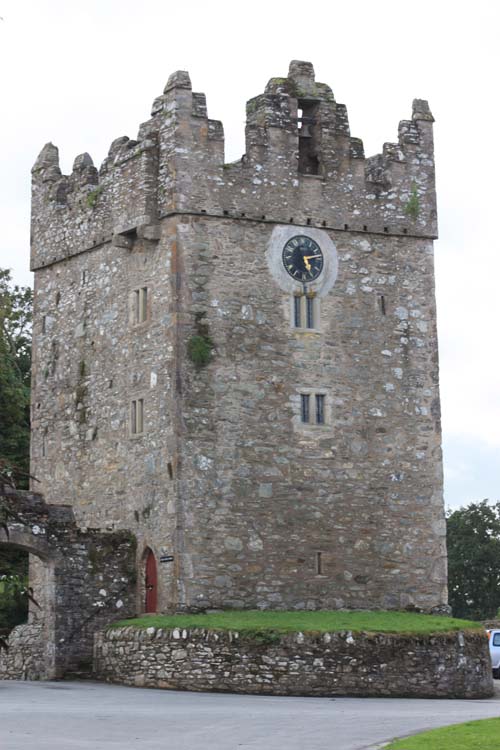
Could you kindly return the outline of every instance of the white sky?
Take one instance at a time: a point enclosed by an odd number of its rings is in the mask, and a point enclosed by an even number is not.
[[[210,117],[223,120],[226,136],[226,162],[239,157],[244,149],[243,127],[246,100],[262,92],[269,77],[286,75],[291,58],[313,61],[317,79],[332,86],[337,101],[347,104],[352,135],[363,138],[367,156],[380,151],[384,141],[395,141],[399,120],[410,118],[412,98],[427,98],[436,119],[435,127],[440,239],[436,244],[436,261],[445,465],[445,501],[450,508],[483,498],[500,499],[500,345],[500,251],[496,218],[500,212],[498,139],[499,135],[500,5],[497,0],[472,2],[361,0],[355,2],[275,0],[242,3],[212,0],[169,2],[155,0],[0,0],[0,94],[3,110],[0,119],[0,267],[11,267],[16,282],[28,284],[30,169],[43,144],[51,139],[60,149],[62,171],[70,172],[74,156],[88,150],[99,167],[113,139],[124,134],[135,137],[139,123],[149,118],[150,106],[173,70],[189,70],[194,90],[206,92]]]

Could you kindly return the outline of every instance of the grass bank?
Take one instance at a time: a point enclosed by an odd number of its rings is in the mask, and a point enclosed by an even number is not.
[[[443,750],[443,748],[451,748],[455,750],[497,750],[500,746],[500,718],[474,721],[433,730],[392,742],[384,750]]]
[[[292,632],[335,632],[342,631],[384,633],[428,634],[469,629],[482,630],[481,623],[445,617],[403,612],[385,611],[282,611],[230,610],[207,614],[151,615],[115,622],[112,627],[133,626],[139,628],[152,627],[170,629],[178,627],[189,629],[198,628],[227,631],[259,631],[268,630],[281,633]]]

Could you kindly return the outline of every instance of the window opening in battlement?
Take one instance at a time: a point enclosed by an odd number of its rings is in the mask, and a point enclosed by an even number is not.
[[[141,435],[144,431],[144,399],[140,398],[131,401],[130,418],[130,431],[131,435]]]
[[[303,174],[316,175],[320,174],[320,164],[318,156],[318,130],[317,119],[318,103],[313,101],[303,100],[299,100],[298,105],[298,115],[297,119],[299,160],[298,171]]]

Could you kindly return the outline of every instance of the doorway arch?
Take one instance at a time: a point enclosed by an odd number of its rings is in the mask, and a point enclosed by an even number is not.
[[[32,529],[17,524],[9,526],[8,536],[5,532],[0,540],[0,548],[5,551],[17,550],[27,554],[29,561],[29,586],[33,593],[33,598],[28,603],[28,611],[26,621],[15,626],[7,636],[8,649],[0,654],[0,679],[57,679],[55,645],[56,636],[56,613],[54,605],[56,584],[55,559],[49,552],[45,536],[37,538]]]
[[[158,591],[158,586],[157,565],[155,556],[153,551],[148,547],[145,551],[144,557],[145,565],[145,588],[144,611],[146,613],[154,613],[157,611]]]

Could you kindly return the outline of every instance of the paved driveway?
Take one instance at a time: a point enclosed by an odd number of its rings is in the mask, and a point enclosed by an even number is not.
[[[500,696],[481,701],[456,700],[329,698],[294,698],[205,693],[193,693],[130,688],[89,682],[6,682],[0,682],[0,750],[257,750],[361,750],[393,737],[436,726],[478,718],[500,716]]]

